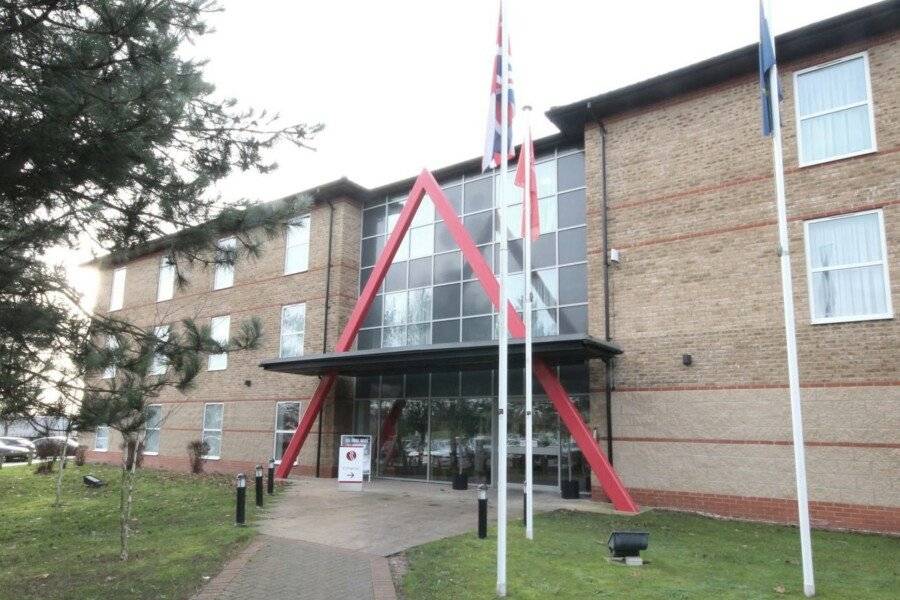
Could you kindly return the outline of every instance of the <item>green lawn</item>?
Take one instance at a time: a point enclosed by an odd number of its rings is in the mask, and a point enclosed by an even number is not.
[[[564,512],[535,516],[535,541],[526,541],[521,523],[511,524],[508,530],[508,598],[520,599],[614,598],[619,599],[716,599],[803,598],[798,535],[795,528],[718,520],[692,515],[654,511],[635,517]],[[813,533],[818,599],[892,599],[900,597],[900,538],[818,531]],[[486,540],[479,540],[473,533],[420,546],[408,551],[409,570],[402,582],[406,600],[495,598],[496,532],[492,528]],[[641,567],[627,567],[608,563],[606,544],[610,531],[634,529],[650,531],[650,547],[642,555],[648,563]]]
[[[139,471],[137,477],[129,562],[119,561],[119,469],[88,464],[66,468],[62,508],[53,508],[55,476],[33,475],[33,467],[19,466],[0,468],[0,600],[137,598],[170,599],[188,598],[204,583],[203,576],[214,576],[224,562],[255,535],[255,528],[234,526],[234,490],[231,478],[210,475],[194,476],[147,469]],[[90,472],[110,482],[106,488],[93,489],[83,486],[82,476]],[[255,517],[252,488],[248,488],[248,522]]]

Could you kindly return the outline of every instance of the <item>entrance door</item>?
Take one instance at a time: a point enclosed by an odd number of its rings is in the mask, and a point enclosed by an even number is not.
[[[492,402],[491,398],[466,398],[435,399],[431,400],[431,479],[449,481],[457,474],[468,474],[470,483],[489,483],[491,467],[491,432]]]

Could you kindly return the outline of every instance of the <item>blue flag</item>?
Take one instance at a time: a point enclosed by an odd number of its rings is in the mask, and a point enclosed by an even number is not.
[[[764,136],[772,135],[774,117],[772,111],[772,106],[770,99],[772,92],[769,82],[769,73],[776,63],[774,41],[770,33],[762,1],[760,1],[760,8],[759,74],[760,94],[762,116],[762,129]],[[778,92],[780,100],[781,96],[779,88]]]

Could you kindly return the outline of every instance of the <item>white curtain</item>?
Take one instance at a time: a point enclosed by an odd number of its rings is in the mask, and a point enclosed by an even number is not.
[[[810,162],[870,149],[872,145],[869,117],[869,102],[864,59],[860,57],[799,75],[797,79],[797,104],[800,121],[802,145],[801,154],[803,162]],[[858,103],[866,103],[860,105],[847,107]]]
[[[880,224],[878,212],[851,216],[810,223],[808,244],[813,275],[812,289],[814,318],[825,318],[879,315],[887,313],[887,308]]]

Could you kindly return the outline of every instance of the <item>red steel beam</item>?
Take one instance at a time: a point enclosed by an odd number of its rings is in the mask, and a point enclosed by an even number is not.
[[[417,179],[386,245],[339,339],[335,352],[343,352],[349,350],[368,311],[418,207],[425,195],[429,196],[492,303],[499,310],[499,284],[492,270],[482,256],[431,173],[424,169]],[[535,374],[604,490],[617,510],[634,513],[639,509],[613,468],[607,460],[553,370],[541,359],[536,357],[533,362]],[[336,377],[334,372],[322,379],[283,457],[277,473],[278,477],[287,476]],[[524,323],[512,304],[507,302],[509,330],[512,336],[520,338],[525,336]]]

